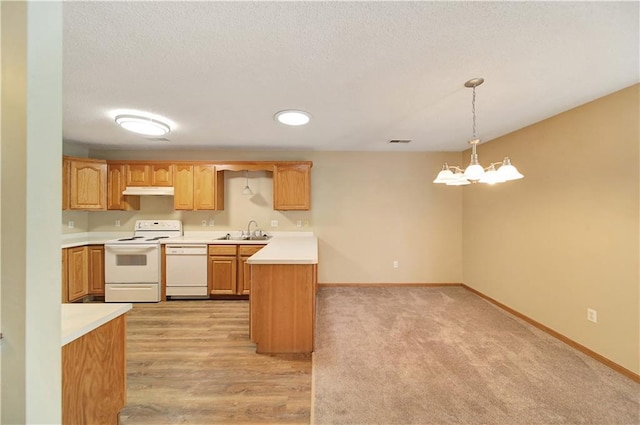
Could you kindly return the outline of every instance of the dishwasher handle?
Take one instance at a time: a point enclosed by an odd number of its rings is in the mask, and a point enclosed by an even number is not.
[[[165,250],[165,255],[207,255],[207,245],[166,245]]]

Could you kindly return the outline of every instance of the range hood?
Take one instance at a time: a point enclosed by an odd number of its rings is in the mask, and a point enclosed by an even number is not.
[[[127,186],[123,192],[123,195],[144,195],[167,196],[174,196],[174,187],[166,187],[132,186]]]

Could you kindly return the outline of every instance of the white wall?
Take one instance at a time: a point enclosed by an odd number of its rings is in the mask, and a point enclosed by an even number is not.
[[[60,223],[61,164],[51,158],[61,158],[62,148],[62,4],[58,2],[1,2],[2,80],[0,154],[1,166],[0,191],[1,225],[0,240],[2,260],[1,279],[1,310],[4,339],[1,348],[2,376],[0,380],[2,403],[1,422],[6,424],[29,423],[61,423],[60,274],[60,232],[55,223]]]

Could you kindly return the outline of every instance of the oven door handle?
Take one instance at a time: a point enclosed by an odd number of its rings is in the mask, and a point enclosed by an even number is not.
[[[142,246],[138,247],[130,246],[112,246],[106,245],[104,249],[111,251],[116,254],[125,254],[123,255],[132,254],[140,254],[155,250],[159,247],[155,246]]]

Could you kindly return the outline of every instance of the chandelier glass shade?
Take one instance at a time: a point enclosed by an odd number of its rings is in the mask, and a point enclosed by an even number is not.
[[[475,78],[465,82],[465,87],[473,89],[472,105],[473,127],[473,137],[469,142],[472,148],[470,163],[464,170],[458,166],[451,166],[445,163],[433,182],[439,184],[445,184],[451,186],[467,185],[473,183],[479,183],[494,184],[523,178],[524,177],[511,163],[509,157],[504,157],[503,161],[491,163],[488,167],[484,167],[479,163],[476,149],[481,140],[476,135],[476,121],[475,100],[476,96],[475,89],[484,82],[484,78]]]

